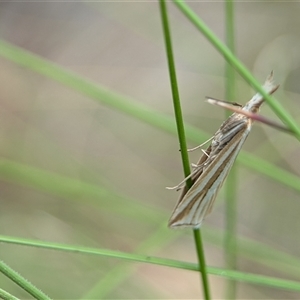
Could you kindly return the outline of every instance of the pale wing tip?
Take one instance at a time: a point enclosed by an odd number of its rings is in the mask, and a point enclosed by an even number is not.
[[[203,222],[195,224],[191,223],[186,223],[179,221],[175,221],[177,220],[170,219],[169,224],[168,222],[168,227],[171,229],[181,229],[186,228],[195,229],[199,229],[202,223]]]

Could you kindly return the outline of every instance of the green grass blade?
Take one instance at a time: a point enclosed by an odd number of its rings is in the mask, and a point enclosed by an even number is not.
[[[0,235],[0,241],[7,243],[40,248],[56,250],[78,254],[84,254],[97,255],[119,259],[138,262],[148,263],[193,271],[200,271],[199,266],[196,264],[155,257],[146,255],[134,254],[117,251],[69,245],[24,239],[5,236]],[[255,284],[294,291],[300,291],[300,282],[295,282],[295,281],[279,279],[271,277],[260,275],[240,272],[238,271],[226,270],[221,268],[211,267],[207,267],[207,272],[210,274],[220,276],[229,279]]]
[[[4,300],[18,300],[20,299],[16,297],[7,292],[0,288],[0,298]]]
[[[164,0],[160,0],[160,8],[163,27],[164,37],[168,62],[170,80],[171,84],[171,88],[173,97],[173,104],[180,146],[182,161],[184,172],[185,177],[189,176],[190,172],[190,167],[187,149],[184,126],[181,107],[177,82],[175,66],[172,47],[171,36],[169,26],[166,4]],[[210,300],[210,294],[208,280],[207,276],[205,259],[204,250],[200,229],[194,229],[193,232],[196,249],[197,256],[200,268],[201,274],[202,283],[203,291],[205,299]],[[192,182],[190,178],[186,182],[187,187],[189,188],[192,186]]]
[[[160,0],[160,9],[163,28],[166,53],[168,63],[169,75],[171,87],[173,102],[174,111],[176,123],[178,137],[180,146],[180,150],[184,172],[186,178],[190,173],[190,166],[189,159],[187,151],[187,147],[185,133],[183,119],[181,107],[179,95],[179,91],[177,81],[174,58],[173,53],[172,47],[171,36],[169,26],[165,1]],[[190,178],[187,182],[188,187],[192,185]]]
[[[20,287],[31,295],[36,299],[41,300],[50,300],[50,298],[40,290],[38,289],[31,283],[18,273],[2,261],[0,261],[0,272],[13,281]]]

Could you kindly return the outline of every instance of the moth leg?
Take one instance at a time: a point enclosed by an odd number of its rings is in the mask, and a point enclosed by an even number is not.
[[[200,150],[209,158],[210,157],[208,153],[203,149]]]
[[[214,138],[214,136],[212,137],[200,145],[197,146],[193,148],[188,149],[188,150],[186,151],[191,152],[200,148],[209,142]]]
[[[193,170],[186,178],[177,185],[173,187],[166,187],[166,189],[171,190],[172,190],[176,189],[177,191],[184,187],[185,184],[187,180],[191,178],[198,172],[203,168],[203,163],[202,165],[192,164],[194,169]]]
[[[166,189],[171,190],[175,190],[173,189],[179,190],[183,187],[186,181],[190,178],[191,178],[194,172],[191,172],[189,176],[188,176],[182,181],[177,185],[172,187],[166,187]]]
[[[192,163],[191,166],[193,170],[192,173],[193,176],[194,174],[195,173],[201,169],[202,169],[205,164],[198,164]]]

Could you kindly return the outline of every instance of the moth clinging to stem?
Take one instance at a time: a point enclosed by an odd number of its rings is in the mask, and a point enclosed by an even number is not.
[[[211,212],[215,199],[231,168],[242,146],[251,130],[253,119],[248,115],[257,113],[265,99],[258,93],[237,112],[233,113],[220,127],[211,139],[211,144],[203,153],[196,165],[193,165],[193,170],[189,177],[185,179],[182,183],[174,188],[178,188],[185,183],[188,178],[191,178],[192,185],[189,190],[186,185],[182,188],[181,194],[169,221],[169,227],[174,228],[188,227],[193,228],[199,228],[207,214]],[[278,89],[279,85],[274,84],[273,79],[273,71],[266,80],[263,86],[264,90],[269,94],[273,93]]]

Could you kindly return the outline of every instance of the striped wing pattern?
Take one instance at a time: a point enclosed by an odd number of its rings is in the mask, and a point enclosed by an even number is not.
[[[233,113],[221,126],[215,134],[209,147],[201,157],[192,173],[191,179],[192,183],[190,190],[185,186],[169,221],[169,227],[173,228],[186,227],[199,228],[207,214],[211,212],[214,201],[235,160],[251,129],[253,120],[243,112],[257,113],[264,100],[261,95],[258,93],[253,96],[251,100],[242,107],[242,111]],[[274,84],[273,79],[273,72],[271,72],[263,87],[267,93],[271,94],[275,92],[279,86]]]
[[[245,120],[238,133],[235,130],[231,142],[226,144],[225,146],[222,144],[212,151],[210,146],[206,152],[210,152],[208,157],[204,153],[198,164],[199,170],[195,169],[195,176],[192,176],[193,185],[188,191],[185,187],[174,210],[169,222],[169,227],[175,228],[178,227],[189,227],[196,228],[200,227],[203,220],[208,213],[210,213],[215,199],[218,192],[226,178],[240,150],[250,131],[252,123]]]

